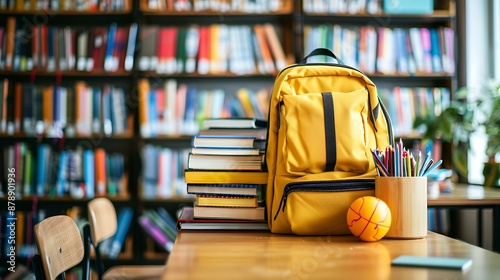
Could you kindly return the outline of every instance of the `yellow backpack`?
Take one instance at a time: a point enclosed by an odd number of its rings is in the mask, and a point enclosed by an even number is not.
[[[278,233],[308,235],[335,235],[350,234],[346,220],[348,207],[358,197],[374,194],[374,178],[377,173],[371,153],[371,149],[384,149],[394,142],[391,123],[387,111],[378,97],[375,84],[359,70],[345,65],[329,50],[321,48],[313,51],[299,63],[289,66],[282,70],[276,78],[270,102],[269,121],[266,160],[269,175],[266,196],[267,216],[271,232]],[[316,55],[326,55],[335,58],[338,63],[307,63],[307,59]]]

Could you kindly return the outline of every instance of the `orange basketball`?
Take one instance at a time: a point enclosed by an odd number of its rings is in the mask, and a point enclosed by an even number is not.
[[[389,208],[386,203],[378,198],[371,196],[365,196],[357,199],[350,205],[347,214],[347,223],[351,232],[356,236],[357,236],[364,241],[377,241],[383,238],[389,230],[391,223],[391,213]]]

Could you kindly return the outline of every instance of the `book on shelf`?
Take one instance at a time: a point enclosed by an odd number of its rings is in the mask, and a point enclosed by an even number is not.
[[[213,148],[217,147],[222,148],[255,148],[259,149],[264,150],[266,142],[265,140],[258,140],[253,137],[249,136],[226,136],[212,135],[208,135],[202,136],[198,135],[193,137],[192,143],[192,147],[199,148]]]
[[[268,124],[266,120],[259,119],[253,118],[209,118],[202,121],[202,129],[219,128],[266,128]]]
[[[145,209],[143,215],[149,218],[153,224],[161,230],[171,241],[175,241],[177,234],[175,227],[171,227],[155,210],[149,209]]]
[[[187,191],[189,194],[193,194],[197,195],[201,194],[224,195],[233,195],[254,196],[258,195],[258,184],[234,184],[229,182],[226,184],[187,184]]]
[[[121,250],[125,241],[127,234],[131,224],[134,213],[131,207],[123,207],[119,212],[118,216],[118,220],[116,232],[114,236],[110,245],[109,251],[107,252],[107,256],[111,259],[115,259]]]
[[[199,206],[206,206],[229,207],[258,207],[258,198],[255,196],[247,196],[225,195],[216,195],[200,194],[196,196],[196,204]]]
[[[265,220],[265,206],[253,207],[224,207],[204,206],[200,206],[194,203],[193,212],[193,217],[196,219],[200,218],[203,219],[225,219],[248,220],[258,220],[262,221]]]
[[[109,27],[50,26],[38,24],[24,24],[14,16],[8,16],[5,29],[0,28],[5,33],[3,42],[5,55],[0,56],[0,69],[18,72],[29,71],[55,72],[60,71],[77,71],[92,72],[104,70],[111,72],[121,72],[130,71],[133,64],[133,56],[129,56],[135,51],[137,25],[132,23],[130,27],[124,26],[119,26],[115,23],[111,23]]]
[[[171,251],[173,247],[173,241],[169,239],[167,235],[157,226],[154,224],[148,216],[143,215],[139,217],[139,223],[145,232],[159,245],[168,252],[172,252]]]
[[[188,169],[213,170],[262,170],[262,165],[264,162],[264,154],[258,155],[211,155],[189,154],[188,161]]]
[[[193,207],[183,207],[179,218],[177,221],[177,231],[188,230],[269,230],[268,223],[264,220],[248,220],[226,219],[198,219],[194,218],[194,211]]]
[[[227,183],[236,184],[267,184],[268,177],[268,173],[265,171],[254,171],[232,170],[219,171],[215,170],[184,170],[185,182],[188,184],[229,184]]]

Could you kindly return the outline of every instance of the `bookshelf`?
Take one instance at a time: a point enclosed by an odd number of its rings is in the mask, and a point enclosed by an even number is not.
[[[168,255],[147,237],[137,223],[137,217],[146,209],[165,207],[172,216],[181,207],[192,203],[193,197],[186,196],[181,171],[185,164],[184,153],[199,128],[199,121],[205,117],[234,116],[254,116],[267,118],[266,101],[280,67],[300,61],[314,45],[336,40],[332,37],[319,38],[320,32],[339,30],[355,42],[369,27],[375,40],[371,47],[377,49],[380,30],[397,30],[397,34],[409,34],[412,27],[421,30],[453,31],[452,44],[454,52],[446,62],[441,61],[441,71],[401,70],[396,58],[389,58],[386,68],[376,65],[360,65],[352,51],[360,48],[344,40],[337,54],[347,63],[362,68],[373,80],[379,89],[386,105],[394,103],[395,95],[404,91],[405,96],[418,95],[419,90],[445,97],[439,101],[449,101],[460,84],[458,76],[463,70],[457,58],[461,51],[457,44],[463,31],[457,27],[457,11],[463,1],[436,0],[433,13],[424,15],[408,15],[384,14],[381,6],[371,13],[356,10],[331,12],[327,9],[311,10],[310,5],[329,1],[296,0],[292,1],[181,1],[177,0],[157,1],[138,0],[94,1],[38,1],[46,10],[34,10],[33,1],[0,1],[0,24],[6,34],[7,20],[12,17],[25,30],[17,36],[30,35],[33,28],[36,34],[43,34],[52,28],[64,42],[70,41],[72,47],[54,58],[55,66],[48,69],[48,51],[45,58],[40,44],[30,45],[18,52],[31,66],[5,68],[5,49],[1,43],[0,75],[9,82],[8,92],[15,92],[16,84],[21,84],[21,90],[26,87],[65,88],[68,95],[82,88],[99,88],[103,93],[105,85],[121,89],[124,95],[116,104],[122,104],[127,114],[118,117],[126,128],[117,133],[89,129],[92,125],[92,119],[84,119],[83,130],[74,128],[72,133],[65,127],[54,136],[46,133],[36,134],[25,130],[23,125],[13,131],[0,131],[0,146],[5,147],[21,141],[33,150],[33,157],[37,157],[37,148],[44,143],[51,146],[54,151],[73,149],[79,146],[93,150],[98,147],[110,153],[120,153],[124,156],[126,191],[122,196],[110,197],[117,206],[124,205],[132,206],[135,211],[134,222],[122,256],[114,263],[162,263]],[[234,34],[233,42],[248,48],[234,50],[248,59],[243,63],[223,55],[231,54],[231,46],[218,44],[219,48],[228,50],[227,54],[214,52],[215,62],[208,58],[200,63],[198,56],[194,56],[194,67],[187,65],[188,50],[177,40],[173,43],[172,38],[185,38],[194,32],[196,37],[202,34]],[[147,194],[145,149],[151,146],[167,154],[179,154],[168,159],[177,166],[176,176],[172,175],[169,189],[174,191],[163,195]],[[79,46],[95,38],[115,27],[124,29],[123,49],[109,52],[117,55],[118,65],[105,67],[107,49],[94,62],[95,67],[88,66],[91,56],[89,48]],[[281,61],[275,61],[268,34],[263,36],[271,56],[271,67],[258,43],[248,34],[256,34],[265,26],[270,26],[282,49]],[[39,207],[50,206],[64,212],[73,201],[84,208],[89,198],[51,197],[45,195],[37,198]],[[392,121],[406,124],[399,136],[410,142],[419,142],[418,133],[409,128],[409,119],[399,120],[396,113]],[[20,202],[19,211],[31,211],[33,198],[29,195],[16,199]],[[444,145],[442,151],[445,167],[451,168],[450,147]],[[178,104],[178,96],[188,96],[194,101]],[[133,65],[125,67],[125,58],[132,53]],[[40,48],[35,62],[30,47]],[[82,112],[81,102],[73,102],[75,111]],[[178,115],[168,116],[162,113],[178,109]],[[131,26],[137,26],[136,38],[132,39]],[[102,9],[100,3],[116,3]],[[168,107],[168,101],[177,100],[174,107]],[[17,121],[13,110],[8,120]],[[170,91],[174,93],[172,99],[166,99]],[[62,9],[66,3],[74,3],[66,9]],[[265,7],[259,7],[256,3],[268,3]],[[158,110],[155,114],[151,113],[153,106]],[[18,7],[17,3],[24,3],[26,7]],[[6,155],[2,150],[2,165]],[[201,46],[197,44],[196,48],[198,55]]]

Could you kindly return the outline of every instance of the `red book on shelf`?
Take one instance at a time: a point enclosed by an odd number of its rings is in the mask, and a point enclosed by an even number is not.
[[[209,54],[210,56],[210,28],[206,26],[203,26],[199,28],[199,41],[198,64],[198,73],[201,74],[207,74],[209,71],[210,59]]]
[[[106,51],[107,43],[107,29],[103,28],[94,28],[96,29],[92,30],[93,38],[93,56],[92,54],[93,62],[93,66],[92,71],[96,71],[103,70],[104,68],[104,59]]]
[[[169,74],[172,74],[176,72],[176,64],[177,42],[177,35],[178,31],[177,27],[169,27],[167,31],[168,31],[167,35],[168,41],[165,55],[166,59],[165,72]]]
[[[40,28],[41,34],[40,33],[41,41],[40,39],[41,57],[40,68],[43,72],[47,70],[48,50],[48,43],[49,45],[48,38],[48,26],[43,24]]]
[[[125,64],[124,66],[126,56],[128,39],[129,27],[118,27],[117,32],[117,36],[115,49],[117,50],[117,70],[120,71],[125,71]]]
[[[158,33],[157,46],[156,50],[158,59],[158,61],[156,65],[156,70],[158,73],[162,73],[163,71],[166,59],[166,50],[168,42],[167,31],[167,27],[163,27],[159,29]]]

